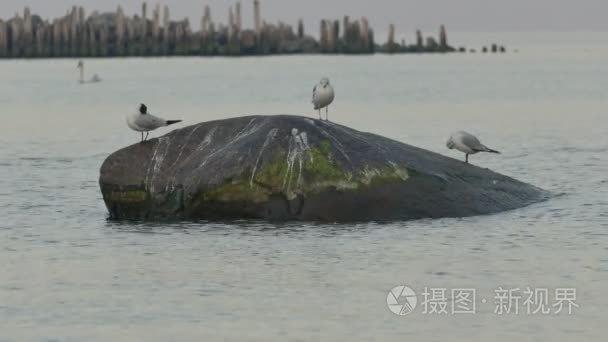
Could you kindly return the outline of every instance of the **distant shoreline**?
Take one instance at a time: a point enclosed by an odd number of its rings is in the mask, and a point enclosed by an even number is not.
[[[376,44],[373,30],[365,17],[355,20],[347,16],[340,20],[321,20],[318,40],[305,33],[303,21],[299,20],[296,29],[282,21],[272,25],[262,20],[260,13],[260,0],[254,0],[254,29],[243,29],[240,2],[229,8],[228,24],[213,22],[210,8],[206,6],[198,30],[193,30],[188,19],[171,22],[169,8],[164,6],[161,19],[161,8],[157,4],[149,19],[147,4],[143,2],[141,14],[127,17],[120,5],[115,12],[105,13],[92,12],[87,18],[84,8],[74,6],[65,16],[51,20],[43,20],[40,16],[31,14],[30,9],[26,7],[22,16],[16,15],[7,21],[0,20],[0,59],[45,58],[89,58],[144,57],[186,57],[190,56],[213,57],[232,57],[290,55],[348,55],[441,53],[464,52],[477,52],[464,47],[454,48],[448,44],[447,32],[444,26],[440,27],[438,37],[424,37],[421,31],[417,29],[415,40],[410,44],[395,41],[395,26],[390,24],[386,44]],[[494,44],[490,49],[484,48],[486,52],[506,52],[505,48]]]
[[[310,53],[278,53],[259,55],[247,54],[249,55],[133,55],[111,56],[46,56],[0,57],[0,60],[27,60],[50,59],[109,59],[152,58],[199,58],[203,59],[224,58],[232,58],[236,59],[245,58],[284,57],[294,56],[333,56],[340,57],[359,56],[363,57],[368,56],[379,56],[384,55],[388,56],[407,55],[444,55],[449,53],[433,52],[409,53],[390,53],[384,52],[362,53],[326,53],[312,52]],[[452,52],[457,54],[457,51]]]

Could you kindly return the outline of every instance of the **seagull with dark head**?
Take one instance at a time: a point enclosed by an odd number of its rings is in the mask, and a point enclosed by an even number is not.
[[[148,138],[149,132],[155,130],[159,128],[164,127],[181,122],[183,120],[168,120],[149,114],[146,104],[141,104],[139,108],[139,113],[130,114],[127,118],[127,125],[133,130],[141,133],[141,142],[144,142]],[[144,138],[144,132],[146,133]]]

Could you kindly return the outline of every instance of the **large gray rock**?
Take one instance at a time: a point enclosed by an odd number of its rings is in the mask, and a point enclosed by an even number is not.
[[[233,219],[309,220],[339,222],[377,220],[403,220],[423,218],[460,217],[493,213],[522,207],[545,198],[547,194],[543,190],[482,168],[373,134],[361,132],[333,123],[295,116],[251,116],[203,123],[174,131],[160,138],[130,146],[109,156],[101,167],[100,187],[111,218],[116,219],[171,220],[196,219],[220,220]]]

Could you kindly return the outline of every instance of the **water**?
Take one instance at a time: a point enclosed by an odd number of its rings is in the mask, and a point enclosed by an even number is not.
[[[78,86],[76,60],[0,61],[0,261],[0,341],[163,340],[450,340],[604,340],[608,283],[608,64],[608,49],[601,43],[603,35],[579,35],[576,45],[549,34],[540,44],[526,45],[521,35],[520,53],[503,55],[391,56],[355,57],[307,56],[258,58],[194,58],[86,60],[86,74],[99,73],[104,82]],[[152,113],[185,120],[185,124],[238,115],[284,113],[313,115],[309,102],[313,84],[323,75],[330,76],[338,94],[329,118],[355,128],[377,133],[461,159],[443,146],[448,134],[456,129],[467,129],[504,154],[472,156],[472,162],[545,188],[555,194],[550,201],[498,215],[458,219],[424,220],[391,224],[323,225],[299,223],[276,225],[262,222],[175,224],[125,223],[109,222],[97,185],[99,165],[110,152],[139,140],[139,135],[126,129],[123,117],[145,101]],[[571,315],[527,315],[522,296],[519,314],[495,315],[494,292],[499,288],[577,288],[576,307]],[[476,288],[477,314],[424,315],[421,294],[425,288]],[[407,284],[419,294],[417,310],[404,318],[392,314],[385,303],[389,289]]]

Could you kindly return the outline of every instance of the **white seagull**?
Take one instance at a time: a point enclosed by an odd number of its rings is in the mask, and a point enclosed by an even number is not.
[[[181,122],[183,120],[166,120],[152,115],[148,113],[146,105],[141,104],[139,109],[139,113],[130,114],[127,118],[127,124],[133,131],[141,132],[142,138],[143,143],[148,137],[149,132],[157,129],[161,127],[164,127]],[[145,132],[146,134],[145,139],[143,133]]]
[[[328,108],[335,98],[335,94],[333,89],[328,78],[322,78],[318,84],[313,88],[313,93],[312,102],[314,105],[314,109],[319,111],[319,118],[322,119],[321,114],[321,109],[324,108],[326,109],[326,120],[328,120]]]
[[[489,148],[481,143],[478,138],[471,134],[463,131],[459,131],[452,134],[445,145],[450,149],[455,149],[466,154],[465,161],[467,164],[469,155],[475,154],[481,152],[486,152],[500,154],[500,152]]]

